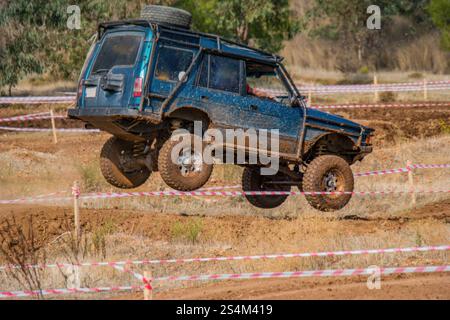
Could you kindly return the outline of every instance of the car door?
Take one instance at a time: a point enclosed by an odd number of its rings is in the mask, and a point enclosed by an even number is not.
[[[244,117],[248,120],[245,126],[269,130],[278,130],[279,134],[280,152],[288,154],[295,154],[298,143],[300,125],[303,119],[303,112],[302,108],[292,106],[290,97],[291,95],[281,79],[281,74],[276,66],[266,65],[251,61],[245,61],[245,89],[241,102],[241,107],[244,111]]]
[[[242,82],[243,78],[243,62],[237,59],[215,55],[205,54],[198,72],[196,82],[196,89],[192,96],[207,113],[217,128],[223,130],[229,128],[245,128],[245,121],[243,111],[240,107],[242,95],[241,94],[243,86]]]
[[[243,116],[246,120],[245,128],[255,128],[269,130],[278,130],[279,150],[281,153],[292,154],[296,153],[297,144],[302,116],[302,109],[298,107],[292,107],[283,103],[267,98],[261,98],[247,94],[242,99]]]

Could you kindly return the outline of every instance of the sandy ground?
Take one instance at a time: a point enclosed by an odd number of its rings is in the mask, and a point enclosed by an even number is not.
[[[353,210],[334,214],[324,214],[317,212],[302,212],[303,203],[292,200],[279,210],[280,215],[260,215],[260,211],[239,202],[211,202],[204,206],[198,199],[160,200],[166,204],[161,208],[153,202],[139,204],[139,211],[130,206],[131,202],[124,202],[122,210],[110,203],[101,209],[81,208],[81,224],[85,233],[98,236],[108,226],[114,230],[105,236],[107,254],[103,257],[90,253],[89,259],[110,261],[128,258],[165,258],[262,254],[282,252],[306,252],[328,250],[399,247],[419,245],[440,245],[450,243],[450,199],[443,196],[414,210],[394,199],[363,204],[354,199]],[[382,290],[367,290],[365,277],[250,280],[182,284],[178,286],[156,285],[155,299],[446,299],[450,299],[450,275],[446,274],[382,276]],[[73,180],[82,178],[85,184],[92,182],[94,190],[109,191],[98,171],[97,159],[99,151],[108,135],[60,135],[60,144],[53,145],[49,134],[30,134],[0,133],[0,181],[3,188],[0,193],[4,199],[69,189]],[[447,141],[444,135],[450,112],[449,108],[387,109],[344,110],[337,113],[376,128],[375,151],[363,164],[369,166],[356,169],[362,171],[404,166],[403,156],[423,163],[448,163],[448,153],[438,141]],[[291,262],[287,260],[210,266],[189,264],[157,270],[154,275],[276,271],[287,271],[366,267],[375,263],[386,267],[448,264],[448,253],[389,256],[385,258],[375,257],[353,257],[346,259],[321,259]],[[26,232],[33,230],[39,248],[50,248],[49,262],[59,257],[54,241],[73,227],[71,204],[40,205],[0,205],[0,222],[12,218]],[[118,284],[129,284],[135,279],[100,269],[90,269],[89,277],[85,281],[87,286],[114,284],[108,280],[116,280]],[[436,177],[425,171],[414,175],[419,183],[428,183],[438,189],[448,189],[448,176],[441,172]],[[195,243],[177,238],[176,227],[189,225],[201,221],[201,231]],[[403,142],[411,143],[428,141],[434,151],[416,148],[407,156],[401,147]],[[141,293],[125,293],[117,295],[94,295],[87,298],[142,299]],[[0,117],[40,111],[34,110],[0,109]],[[155,181],[138,190],[161,190],[166,187],[156,176]],[[404,176],[386,178],[386,188],[407,181]],[[80,123],[69,120],[58,120],[57,127],[81,127]],[[19,126],[49,127],[48,120]],[[397,162],[391,163],[397,145],[400,154],[395,156]],[[218,185],[231,184],[227,180],[212,182]],[[434,142],[422,138],[438,136]],[[0,277],[1,290],[7,285]],[[18,288],[14,283],[7,283],[12,288]],[[379,189],[385,186],[374,186]]]
[[[366,285],[367,277],[279,279],[242,280],[207,283],[189,283],[189,287],[179,288],[167,288],[156,283],[155,299],[327,299],[450,299],[450,274],[415,274],[382,276],[381,290],[369,290]],[[203,241],[199,245],[202,251],[214,255],[234,255],[250,253],[257,254],[263,247],[280,248],[289,252],[305,239],[303,232],[309,233],[311,226],[299,228],[299,221],[276,220],[262,217],[226,216],[222,217],[202,217],[205,226],[202,232]],[[404,213],[401,218],[393,217],[362,219],[349,216],[336,219],[324,219],[321,226],[313,227],[322,236],[333,237],[342,230],[346,230],[353,237],[369,235],[376,236],[407,232],[412,225],[425,225],[431,221],[447,225],[450,220],[450,199]],[[196,219],[196,217],[188,217],[171,214],[153,214],[149,212],[138,213],[125,210],[93,210],[83,209],[81,217],[84,230],[89,232],[110,221],[119,228],[116,232],[123,234],[145,236],[152,243],[171,241],[171,227],[175,222]],[[16,221],[25,228],[30,227],[29,218],[33,218],[32,226],[41,244],[49,243],[64,232],[64,223],[71,214],[71,207],[2,206],[0,212],[1,219],[14,217]],[[441,261],[425,259],[419,254],[407,259],[407,265],[429,265],[443,263]],[[110,297],[114,299],[142,299],[142,293],[125,293]],[[193,264],[181,265],[183,274],[194,274],[203,273]],[[218,243],[228,243],[231,248],[207,250],[212,239]],[[166,251],[159,253],[161,258],[169,258],[174,256]],[[101,295],[94,298],[103,299],[109,295]],[[186,257],[197,256],[187,251]],[[276,260],[269,268],[277,265]],[[232,270],[220,269],[225,273]]]
[[[441,299],[446,300],[450,299],[450,275],[446,274],[436,275],[390,276],[381,278],[381,288],[369,290],[367,286],[365,277],[357,277],[342,279],[288,279],[246,280],[211,284],[200,288],[175,290],[166,293],[156,294],[155,299],[199,300],[204,299],[283,299],[288,300],[319,299]],[[141,299],[140,295],[137,294],[128,298]]]

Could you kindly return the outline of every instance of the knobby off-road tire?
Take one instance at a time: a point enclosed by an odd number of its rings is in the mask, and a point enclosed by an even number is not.
[[[100,167],[103,175],[107,182],[116,187],[124,189],[128,189],[135,188],[143,184],[147,180],[151,173],[151,172],[146,166],[140,166],[133,170],[126,170],[121,162],[121,157],[126,154],[131,155],[132,153],[133,143],[122,140],[112,136],[104,145],[101,151],[100,160]]]
[[[352,192],[354,188],[354,178],[349,163],[340,157],[332,155],[324,155],[316,158],[309,164],[303,178],[303,190],[306,192],[339,191]],[[310,205],[316,209],[327,212],[341,209],[348,203],[351,198],[352,194],[342,194],[338,195],[306,195],[306,198]],[[326,185],[331,179],[335,182],[333,183]],[[336,178],[329,178],[334,176]]]
[[[192,19],[192,15],[188,12],[184,10],[176,8],[164,6],[154,5],[144,5],[141,11],[141,18],[148,20],[152,22],[164,24],[169,24],[178,27],[189,29],[191,24]]]
[[[172,152],[176,147],[180,154],[185,150],[194,150],[194,134],[188,135],[183,139],[181,135],[176,139],[170,138],[165,142],[159,152],[158,161],[158,166],[161,177],[168,186],[179,191],[193,191],[199,189],[207,182],[211,175],[213,167],[213,165],[205,163],[201,153],[207,145],[203,142],[203,150],[200,150],[200,159],[201,165],[199,165],[199,171],[193,171],[186,174],[188,175],[183,175],[182,170],[182,166],[178,163],[172,161]]]
[[[273,176],[262,176],[259,167],[246,167],[243,172],[242,181],[242,187],[244,192],[253,191],[284,191],[288,192],[291,190],[291,186],[287,185],[263,185],[264,181],[277,180],[288,180],[280,173]],[[288,196],[289,195],[258,195],[254,196],[245,194],[245,198],[253,205],[259,208],[268,209],[276,208],[285,202]]]

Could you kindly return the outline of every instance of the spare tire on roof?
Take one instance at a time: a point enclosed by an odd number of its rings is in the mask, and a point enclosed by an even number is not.
[[[165,24],[169,24],[178,27],[185,28],[189,29],[191,24],[192,19],[192,15],[188,12],[184,10],[176,8],[164,6],[156,5],[144,5],[141,11],[141,18],[157,23]]]

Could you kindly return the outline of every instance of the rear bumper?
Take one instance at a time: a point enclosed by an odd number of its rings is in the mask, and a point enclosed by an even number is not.
[[[83,121],[93,127],[110,133],[123,139],[133,141],[145,139],[144,135],[153,129],[158,128],[157,124],[161,123],[154,114],[146,112],[142,113],[135,109],[121,108],[73,108],[68,110],[68,117],[71,119],[75,119]],[[140,121],[140,130],[136,131],[136,128],[134,120]]]
[[[68,117],[72,119],[78,119],[86,122],[97,121],[99,120],[104,121],[110,120],[110,121],[127,118],[132,119],[139,119],[149,121],[156,124],[160,123],[158,116],[153,113],[145,111],[140,113],[137,109],[123,108],[73,108],[68,110]]]
[[[105,117],[112,117],[116,118],[125,117],[136,117],[140,115],[139,111],[135,109],[123,108],[73,108],[68,110],[68,117],[83,120],[92,118]]]

